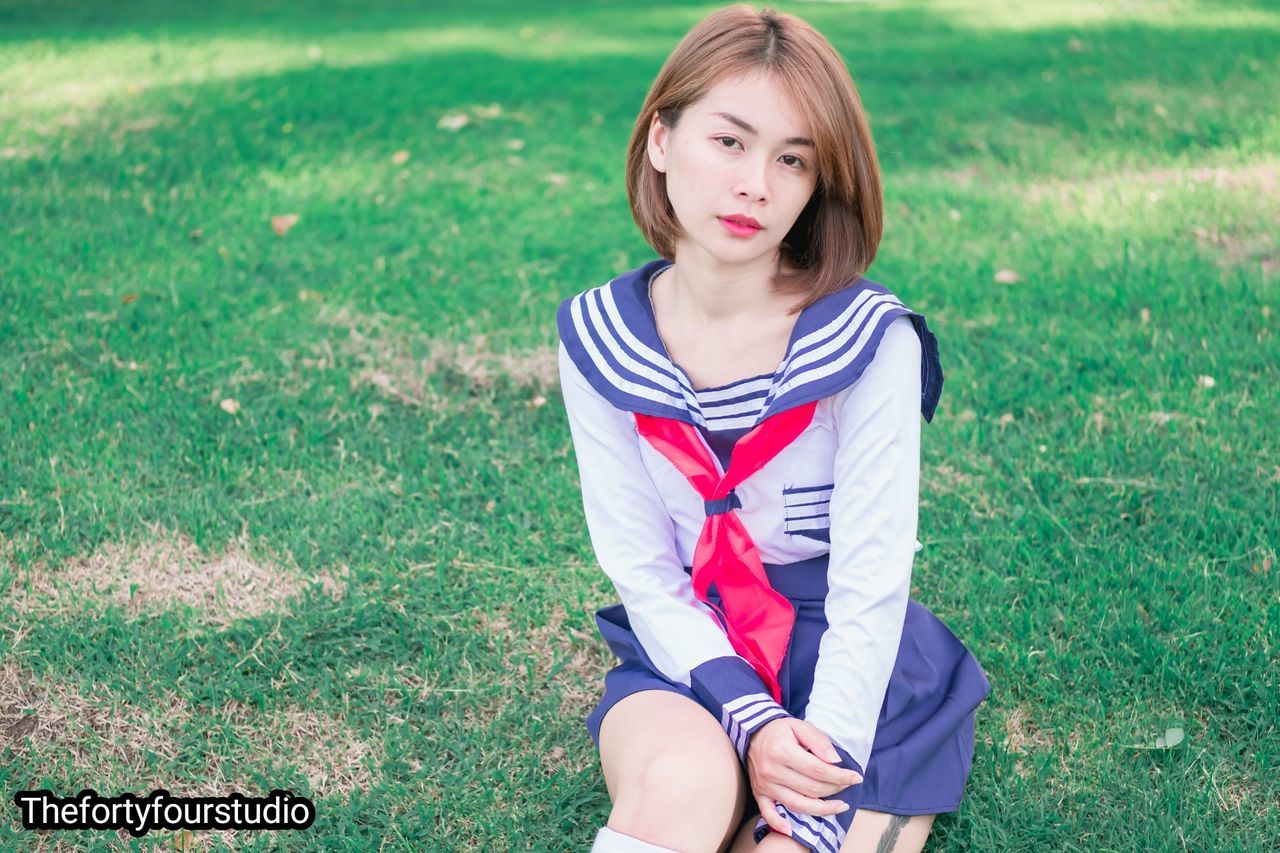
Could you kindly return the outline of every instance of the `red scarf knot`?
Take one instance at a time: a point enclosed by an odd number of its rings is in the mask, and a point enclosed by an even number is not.
[[[735,490],[731,489],[726,497],[714,500],[704,500],[704,509],[705,513],[708,517],[719,514],[722,514],[731,510],[741,508],[742,504]]]

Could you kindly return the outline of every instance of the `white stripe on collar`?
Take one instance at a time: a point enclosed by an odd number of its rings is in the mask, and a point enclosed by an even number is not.
[[[595,390],[620,409],[684,421],[714,431],[752,427],[768,416],[839,392],[857,380],[871,361],[888,325],[899,316],[909,315],[922,343],[922,412],[927,422],[933,417],[943,380],[936,339],[927,327],[923,316],[906,308],[898,298],[881,285],[864,278],[804,308],[797,320],[782,363],[772,376],[754,377],[698,393],[683,370],[671,361],[658,334],[649,299],[651,279],[673,262],[659,258],[561,302],[557,315],[558,331],[568,353]]]

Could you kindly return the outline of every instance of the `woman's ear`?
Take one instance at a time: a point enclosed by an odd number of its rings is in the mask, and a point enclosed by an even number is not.
[[[647,151],[651,164],[655,170],[661,173],[666,173],[666,154],[670,131],[661,123],[658,112],[654,111],[649,128]]]

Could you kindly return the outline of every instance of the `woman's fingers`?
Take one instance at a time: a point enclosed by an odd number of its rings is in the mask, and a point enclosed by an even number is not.
[[[799,773],[818,782],[838,786],[838,790],[863,781],[863,777],[855,771],[845,769],[839,766],[825,763],[808,752],[792,753],[784,762]]]
[[[828,816],[838,814],[846,810],[848,805],[838,800],[828,800],[810,797],[804,795],[794,790],[784,787],[775,786],[772,792],[775,796],[777,802],[796,813],[820,816]]]
[[[775,807],[775,801],[766,796],[757,796],[756,799],[761,815],[772,830],[790,837],[791,833],[789,822],[778,813]]]
[[[800,791],[818,796],[825,796],[863,781],[863,777],[855,771],[826,763],[797,745],[783,750],[777,755],[772,775],[774,780]],[[803,783],[795,784],[795,777],[802,777],[817,785],[826,786],[826,793],[818,793],[816,788],[812,790]]]
[[[796,720],[797,724],[792,727],[793,734],[802,747],[829,762],[838,763],[840,759],[829,738],[817,727],[805,720]]]
[[[831,782],[821,781],[790,768],[782,768],[775,773],[772,780],[779,786],[784,787],[805,796],[812,798],[824,798],[845,789],[848,785],[841,782]]]
[[[847,770],[839,766],[840,757],[829,739],[815,726],[805,720],[798,720],[791,730],[794,738],[803,751],[803,755],[797,754],[790,764],[798,770],[816,780],[838,785],[842,788],[862,782],[862,776],[853,770]]]

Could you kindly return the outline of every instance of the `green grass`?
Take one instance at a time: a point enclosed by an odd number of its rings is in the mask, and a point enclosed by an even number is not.
[[[585,849],[610,805],[582,719],[611,660],[590,616],[615,596],[592,559],[553,362],[556,303],[652,257],[627,214],[621,158],[636,110],[668,50],[712,5],[449,3],[0,3],[0,691],[0,848],[131,846],[104,833],[26,834],[8,797],[21,788],[262,792],[284,786],[316,798],[319,818],[308,832],[236,838],[246,848]],[[780,6],[815,23],[845,55],[871,118],[885,175],[887,230],[872,276],[926,315],[939,337],[947,381],[939,411],[924,433],[920,540],[912,594],[946,621],[982,661],[994,691],[979,713],[977,754],[961,812],[938,819],[929,850],[1265,850],[1280,839],[1277,645],[1280,641],[1277,312],[1280,308],[1280,11],[1254,3],[1037,4],[784,2]],[[181,539],[198,568],[111,592],[111,569]],[[1137,749],[1173,726],[1187,738],[1172,750]],[[255,569],[244,577],[216,560],[230,552]],[[300,217],[282,238],[269,222],[283,213]],[[171,840],[162,832],[131,844],[137,850]]]

